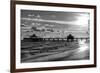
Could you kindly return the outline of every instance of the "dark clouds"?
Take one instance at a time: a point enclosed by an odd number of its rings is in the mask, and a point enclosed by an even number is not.
[[[82,13],[72,12],[62,12],[58,11],[60,12],[52,11],[44,11],[30,10],[21,10],[21,17],[25,17],[36,18],[39,14],[40,16],[40,18],[48,20],[54,20],[67,21],[73,21],[77,20],[77,16],[80,16],[78,15]]]

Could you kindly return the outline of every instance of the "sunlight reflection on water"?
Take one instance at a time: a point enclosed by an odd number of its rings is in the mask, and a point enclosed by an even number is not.
[[[78,51],[81,52],[85,51],[89,49],[89,47],[88,42],[87,44],[85,40],[80,41],[82,40],[78,41],[79,45]]]

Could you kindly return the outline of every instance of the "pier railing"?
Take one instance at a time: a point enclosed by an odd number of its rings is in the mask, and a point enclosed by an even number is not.
[[[63,41],[73,41],[71,42],[76,41],[82,41],[83,40],[88,41],[89,39],[89,37],[85,37],[87,38],[76,38],[72,39],[62,38],[25,38],[24,41],[31,41],[35,42],[42,41],[56,41],[54,42],[58,41],[56,42]]]

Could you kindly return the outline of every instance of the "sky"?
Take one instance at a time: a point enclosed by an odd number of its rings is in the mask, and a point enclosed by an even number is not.
[[[89,29],[89,13],[83,12],[66,12],[56,11],[58,12],[54,11],[47,11],[31,10],[21,10],[21,16],[20,14],[21,18],[21,36],[22,40],[24,38],[29,38],[29,36],[32,36],[30,35],[35,34],[40,37],[45,38],[64,38],[70,34],[71,34],[76,37],[88,37],[87,31],[88,33]]]

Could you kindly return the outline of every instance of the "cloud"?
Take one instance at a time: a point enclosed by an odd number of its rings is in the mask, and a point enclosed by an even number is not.
[[[28,18],[21,18],[21,20],[31,21],[44,22],[54,23],[59,24],[72,24],[73,25],[75,23],[68,21],[64,21],[52,20],[46,20],[40,19]]]
[[[35,34],[42,37],[51,37],[51,36],[55,37],[59,36],[60,37],[62,36],[63,37],[70,33],[72,33],[76,36],[83,36],[87,34],[85,32],[87,31],[88,27],[89,14],[87,13],[71,12],[63,12],[49,11],[45,11],[29,10],[22,10],[21,13],[21,19],[22,27],[26,27],[24,28],[22,28],[22,32],[23,36],[28,36],[34,33]],[[33,30],[30,28],[34,27],[37,28]],[[83,32],[84,30],[84,34]],[[28,31],[30,32],[27,32]],[[62,35],[59,35],[60,34]]]
[[[32,14],[28,14],[28,17],[34,17],[36,15]]]

